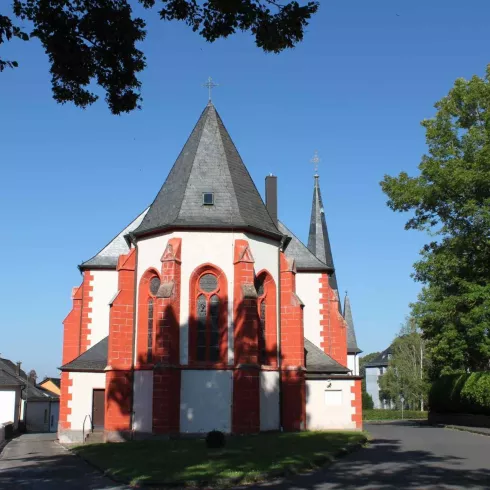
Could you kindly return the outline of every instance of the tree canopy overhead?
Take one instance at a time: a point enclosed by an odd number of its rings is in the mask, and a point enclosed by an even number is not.
[[[413,306],[413,312],[427,340],[433,365],[433,376],[463,370],[485,370],[490,366],[490,64],[483,79],[475,75],[471,80],[458,79],[448,94],[434,105],[437,110],[435,117],[423,121],[428,149],[419,166],[420,174],[412,178],[403,172],[397,177],[386,176],[380,185],[389,198],[388,206],[395,211],[410,212],[411,216],[404,228],[428,231],[434,240],[424,246],[421,252],[421,260],[415,264],[414,278],[424,285],[418,300]]]
[[[13,0],[14,13],[20,20],[28,20],[32,25],[32,32],[26,33],[9,17],[0,14],[0,45],[16,37],[26,41],[33,37],[38,37],[48,57],[51,67],[53,97],[60,103],[72,102],[83,109],[99,98],[89,86],[94,83],[105,91],[107,105],[114,115],[140,108],[142,100],[140,90],[141,84],[137,76],[146,66],[144,53],[137,47],[137,43],[144,40],[146,24],[142,18],[134,17],[129,0]],[[209,42],[232,35],[239,31],[250,32],[255,38],[256,45],[267,52],[278,53],[288,48],[292,48],[303,39],[304,31],[309,21],[319,8],[319,1],[308,1],[301,5],[296,1],[282,2],[278,0],[210,0],[201,3],[196,0],[135,0],[148,9],[157,8],[161,19],[165,21],[179,20],[183,22]],[[3,60],[0,56],[0,73],[6,68],[15,68],[19,64],[14,60]]]

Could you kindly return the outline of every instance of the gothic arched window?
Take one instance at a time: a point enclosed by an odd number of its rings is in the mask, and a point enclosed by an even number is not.
[[[155,355],[155,337],[157,329],[157,309],[156,296],[160,287],[160,279],[157,271],[150,269],[143,274],[139,287],[138,312],[137,354],[138,364],[154,363]]]
[[[209,266],[195,271],[191,279],[191,305],[189,357],[191,361],[214,363],[227,362],[227,315],[226,280],[223,274],[216,268]]]
[[[257,275],[255,282],[255,286],[257,293],[257,302],[259,322],[258,323],[258,350],[259,364],[277,366],[277,337],[276,288],[272,277],[268,272],[264,271]]]

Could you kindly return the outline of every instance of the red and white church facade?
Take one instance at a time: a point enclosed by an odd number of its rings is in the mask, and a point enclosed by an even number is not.
[[[266,204],[262,199],[214,106],[210,103],[205,109],[152,204],[91,259],[79,266],[83,277],[81,285],[72,290],[73,308],[64,321],[59,436],[61,442],[79,442],[91,429],[103,431],[106,440],[118,440],[132,436],[197,434],[215,430],[237,434],[276,430],[362,429],[362,416],[358,353],[349,298],[342,309],[317,174],[315,178],[308,245],[304,245],[277,217],[277,179],[273,176],[266,177]]]

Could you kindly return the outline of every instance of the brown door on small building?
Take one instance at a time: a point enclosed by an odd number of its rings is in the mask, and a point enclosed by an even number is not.
[[[94,428],[104,428],[105,406],[105,389],[94,389],[93,394],[92,421]]]

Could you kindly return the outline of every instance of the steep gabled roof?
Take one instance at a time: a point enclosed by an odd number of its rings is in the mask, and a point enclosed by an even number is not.
[[[298,271],[305,270],[329,272],[331,270],[327,265],[323,263],[309,251],[307,247],[279,220],[278,225],[279,231],[283,234],[290,237],[291,239],[285,251],[286,257],[291,258],[295,260],[296,267]]]
[[[323,373],[346,374],[350,372],[350,370],[336,361],[315,345],[305,337],[304,342],[304,346],[306,353],[306,365],[307,373],[313,372],[318,373]]]
[[[357,342],[354,325],[351,307],[349,298],[346,293],[344,300],[344,318],[347,324],[347,350],[349,354],[356,354],[362,352],[358,347]]]
[[[98,268],[107,269],[105,268],[116,269],[119,255],[128,253],[129,247],[124,237],[138,227],[141,223],[148,210],[148,208],[144,211],[116,236],[101,250],[93,257],[80,265],[80,269],[96,269]]]
[[[108,355],[108,337],[106,337],[78,357],[60,368],[61,371],[84,371],[103,372],[107,365]]]
[[[23,381],[21,377],[16,375],[15,371],[11,368],[10,364],[15,365],[8,360],[4,359],[0,359],[0,386],[22,386],[26,384],[26,380]]]
[[[227,228],[238,228],[261,232],[278,239],[282,238],[270,216],[262,199],[224,125],[214,106],[210,102],[202,114],[141,224],[134,232],[135,237],[164,229],[181,227],[206,229]],[[214,193],[214,205],[203,205],[203,193]]]
[[[374,367],[387,367],[389,363],[390,357],[392,353],[392,349],[393,345],[390,345],[390,346],[379,354],[376,358],[369,362],[364,365],[365,368]]]
[[[338,298],[338,288],[334,264],[323,205],[319,183],[319,176],[315,175],[314,187],[308,244],[308,248],[317,258],[328,266],[333,271],[329,278],[329,283],[331,287],[336,293]]]

